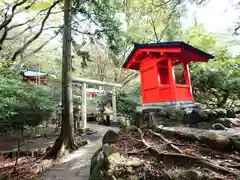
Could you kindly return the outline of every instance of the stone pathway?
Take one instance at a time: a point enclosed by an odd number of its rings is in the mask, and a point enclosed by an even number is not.
[[[88,124],[88,126],[91,130],[96,131],[97,131],[97,134],[89,135],[84,137],[84,139],[91,140],[91,142],[87,145],[77,150],[60,160],[59,164],[55,165],[54,167],[50,169],[42,175],[41,180],[88,180],[89,177],[90,165],[91,158],[101,145],[102,141],[102,138],[106,131],[110,129],[117,131],[117,128],[93,124]]]

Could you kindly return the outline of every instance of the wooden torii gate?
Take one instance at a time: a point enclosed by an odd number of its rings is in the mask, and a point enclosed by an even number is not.
[[[82,106],[81,110],[82,128],[85,129],[87,128],[87,99],[86,84],[92,84],[102,86],[107,86],[112,87],[112,99],[113,113],[113,117],[116,122],[117,116],[116,99],[116,88],[119,88],[123,86],[121,84],[105,82],[103,81],[87,79],[84,78],[72,77],[72,82],[74,83],[78,83],[82,84]]]

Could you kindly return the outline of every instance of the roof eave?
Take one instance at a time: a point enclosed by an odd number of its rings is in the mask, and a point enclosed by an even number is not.
[[[123,62],[122,68],[126,68],[126,67],[128,63],[132,57],[136,50],[135,44],[134,43],[134,47],[131,52],[128,56],[124,63]]]

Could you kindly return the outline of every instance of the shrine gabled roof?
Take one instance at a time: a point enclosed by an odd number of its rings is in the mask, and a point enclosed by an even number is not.
[[[176,41],[172,42],[168,42],[152,43],[132,43],[134,44],[134,48],[133,49],[122,66],[124,68],[125,68],[137,49],[146,48],[172,48],[170,47],[177,48],[181,48],[186,49],[193,52],[199,56],[207,59],[211,59],[215,57],[214,56],[201,50],[190,45],[182,41]]]
[[[38,71],[24,71],[23,74],[24,76],[29,77],[36,77],[38,75]],[[48,73],[44,72],[40,72],[39,75],[42,76],[48,76]]]

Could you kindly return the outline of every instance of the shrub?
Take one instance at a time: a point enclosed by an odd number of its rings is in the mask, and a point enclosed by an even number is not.
[[[23,81],[21,76],[17,75],[10,71],[5,69],[1,69],[0,80],[0,131],[6,131],[12,128],[15,129],[23,129],[26,125],[34,127],[38,125],[43,121],[51,117],[54,112],[58,111],[56,97],[53,90],[47,86],[27,84],[27,83]]]
[[[234,67],[229,61],[225,63],[218,63],[218,65],[211,66],[207,67],[201,67],[195,66],[192,70],[191,74],[193,91],[195,97],[198,102],[204,103],[211,106],[224,107],[230,107],[236,105],[236,101],[238,101],[240,96],[240,72],[238,67]]]

